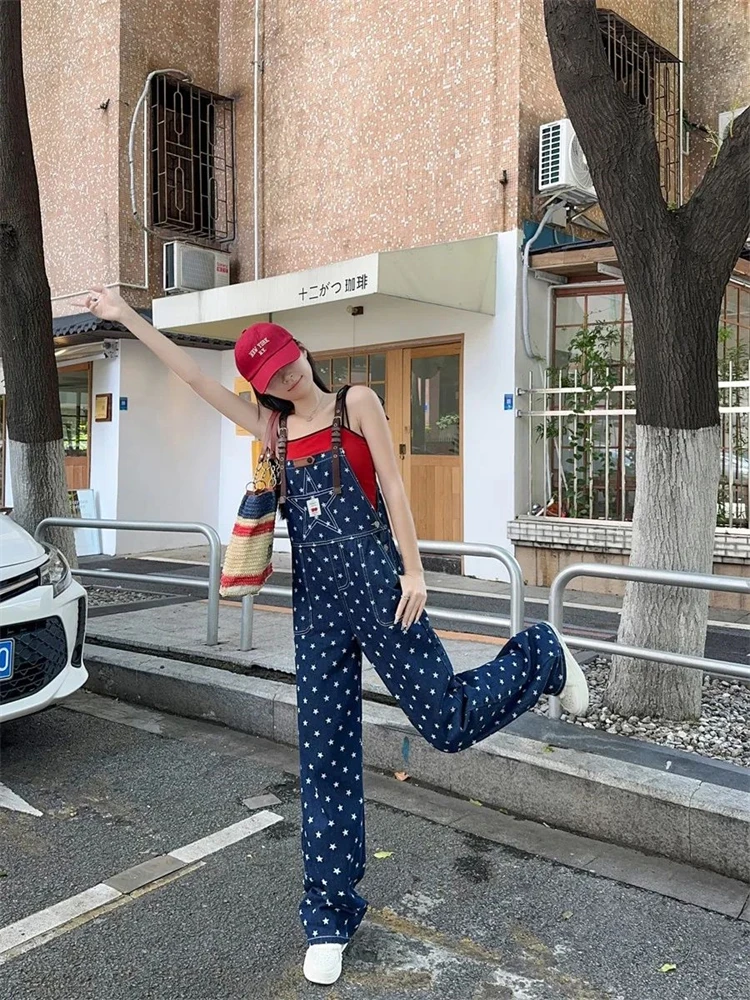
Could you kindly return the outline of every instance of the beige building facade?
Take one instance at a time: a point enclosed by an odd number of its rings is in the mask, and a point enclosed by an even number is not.
[[[293,2],[260,4],[261,26],[258,159],[260,172],[261,276],[287,273],[376,252],[443,243],[514,229],[534,215],[534,183],[539,124],[565,116],[554,82],[545,33],[542,0],[398,1],[388,5],[333,0],[322,6]],[[236,121],[237,238],[233,245],[233,281],[254,278],[253,242],[254,6],[252,0],[38,0],[25,11],[24,46],[29,105],[43,202],[48,270],[53,293],[60,303],[91,274],[138,287],[143,283],[143,240],[129,207],[127,150],[132,113],[149,71],[180,68],[200,86],[233,99]],[[715,128],[719,112],[746,104],[750,82],[750,4],[745,0],[684,0],[685,107],[691,119]],[[606,0],[602,3],[676,56],[679,48],[679,0]],[[686,196],[701,175],[710,146],[696,138],[686,159]],[[160,246],[152,240],[150,297],[160,294]]]
[[[128,299],[198,352],[202,365],[238,390],[230,346],[247,321],[270,313],[300,336],[321,359],[332,381],[368,381],[383,396],[423,537],[514,544],[532,582],[545,582],[538,552],[551,549],[549,539],[515,523],[546,497],[534,493],[535,435],[521,390],[542,370],[521,350],[522,299],[527,288],[531,339],[543,355],[554,349],[558,293],[577,300],[576,287],[598,282],[601,296],[621,296],[623,305],[615,321],[626,327],[624,288],[615,276],[600,273],[598,263],[617,265],[604,237],[580,224],[542,233],[525,276],[521,248],[543,218],[545,198],[538,193],[539,127],[566,116],[553,78],[540,0],[396,0],[388,4],[334,0],[324,4],[238,0],[38,0],[25,6],[24,51],[30,116],[41,191],[46,251],[63,371],[78,393],[69,462],[78,459],[77,487],[94,491],[102,517],[183,517],[217,523],[225,538],[252,462],[251,442],[191,395],[120,331],[94,329],[71,303],[91,281],[119,285]],[[229,252],[230,286],[164,296],[163,244],[182,235],[168,226],[146,235],[133,213],[129,151],[132,136],[133,195],[138,216],[154,220],[154,144],[152,91],[146,91],[146,113],[133,118],[150,74],[172,71],[228,103],[234,127],[228,170],[211,165],[211,192],[233,197],[231,241],[196,240]],[[684,119],[693,124],[673,137],[673,161],[682,139],[682,190],[687,198],[706,167],[712,146],[701,126],[715,130],[719,114],[750,102],[750,0],[604,0],[599,7],[673,61],[672,87],[683,55]],[[558,267],[549,246],[574,237],[602,242],[601,249],[576,249]],[[101,543],[105,551],[162,544],[163,539],[111,535]],[[93,420],[97,395],[113,400],[111,420]],[[737,338],[750,334],[741,321],[746,298],[737,301]],[[678,90],[669,92],[671,123],[679,122]],[[89,418],[82,440],[80,410],[84,396]],[[470,571],[489,576],[495,571],[472,561]],[[745,293],[747,280],[739,269],[736,287]]]

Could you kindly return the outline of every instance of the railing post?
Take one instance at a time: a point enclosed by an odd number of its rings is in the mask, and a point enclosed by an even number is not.
[[[220,596],[219,590],[221,571],[221,542],[217,531],[210,525],[194,522],[161,522],[74,518],[70,517],[52,517],[41,520],[35,531],[35,538],[41,541],[47,528],[54,526],[65,526],[73,528],[101,528],[111,530],[126,530],[168,532],[201,534],[207,539],[209,547],[209,582],[201,581],[201,587],[206,586],[208,594],[207,629],[206,642],[209,646],[217,645],[218,639]],[[166,582],[168,578],[139,574],[112,573],[108,575],[110,579],[123,579],[151,581],[159,583]],[[198,581],[185,582],[180,577],[174,577],[170,580],[178,585],[197,587]],[[97,576],[102,573],[84,570],[75,572],[79,575]]]
[[[218,644],[219,611],[220,603],[221,555],[221,543],[219,535],[213,527],[202,525],[202,531],[208,539],[209,547],[209,580],[207,626],[207,645],[212,646]]]
[[[241,622],[240,635],[240,651],[248,651],[252,649],[253,637],[254,613],[254,597],[251,595],[247,595],[242,598]]]
[[[550,623],[561,635],[563,631],[564,604],[563,600],[567,580],[559,574],[554,580],[550,589],[548,608],[548,619]],[[559,720],[562,715],[562,708],[559,696],[550,696],[549,701],[549,718]]]

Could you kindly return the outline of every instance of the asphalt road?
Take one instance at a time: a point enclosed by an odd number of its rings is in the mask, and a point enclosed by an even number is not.
[[[66,926],[47,943],[7,961],[0,972],[1,1000],[142,1000],[289,1000],[323,997],[341,1000],[750,1000],[750,925],[510,850],[371,801],[368,806],[368,869],[362,888],[372,908],[346,956],[344,978],[330,991],[308,985],[300,974],[305,945],[296,916],[302,873],[298,845],[299,809],[292,751],[209,725],[179,720],[165,724],[159,715],[139,710],[126,725],[128,709],[82,695],[84,712],[61,708],[2,726],[2,781],[42,813],[39,817],[0,808],[0,928],[43,909],[144,861],[176,849],[249,817],[245,797],[271,792],[281,801],[271,808],[283,821],[213,854],[172,879],[157,883],[88,921]],[[387,859],[374,858],[377,849],[392,852]],[[667,962],[675,971],[659,972]]]

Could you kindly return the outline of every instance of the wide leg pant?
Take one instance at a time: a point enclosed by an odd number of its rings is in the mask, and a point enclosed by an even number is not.
[[[349,940],[364,916],[367,904],[355,890],[365,871],[365,837],[362,768],[362,708],[361,667],[363,651],[414,726],[435,748],[447,753],[461,751],[494,733],[536,704],[543,694],[559,694],[565,683],[564,657],[555,633],[543,622],[513,637],[493,660],[477,668],[455,674],[442,644],[425,615],[406,632],[393,622],[400,595],[397,567],[388,535],[374,534],[296,549],[293,556],[295,587],[294,609],[305,882],[300,914],[309,943]]]

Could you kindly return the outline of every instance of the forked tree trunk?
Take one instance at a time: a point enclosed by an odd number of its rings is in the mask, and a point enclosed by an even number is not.
[[[558,86],[586,157],[624,276],[632,311],[637,393],[636,489],[631,566],[711,573],[720,469],[717,341],[722,297],[750,227],[750,110],[735,120],[734,127],[689,203],[674,211],[665,204],[660,185],[659,157],[650,110],[628,97],[615,80],[608,64],[597,17],[595,0],[544,0],[547,32]],[[699,654],[704,650],[709,595],[681,589],[629,584],[624,603],[620,637],[623,644]],[[701,714],[701,674],[685,668],[615,657],[607,698],[610,707],[623,714],[650,714],[682,719]]]
[[[53,343],[50,291],[45,269],[38,184],[33,155],[23,75],[20,0],[0,1],[0,352],[3,360],[7,401],[7,426],[14,518],[32,534],[40,520],[48,516],[70,516],[67,499],[58,382]],[[65,529],[47,535],[74,562],[75,552],[72,531]]]

